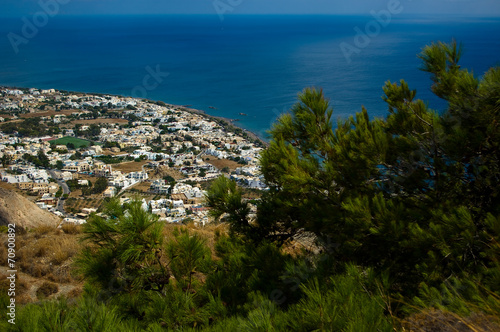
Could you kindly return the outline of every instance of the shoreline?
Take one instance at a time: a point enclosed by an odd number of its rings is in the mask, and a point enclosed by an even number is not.
[[[258,141],[266,147],[270,144],[264,140],[259,136],[253,132],[246,129],[242,127],[235,125],[234,122],[238,121],[238,120],[220,116],[211,115],[206,113],[206,111],[192,108],[179,105],[171,104],[167,104],[168,106],[177,107],[185,111],[189,112],[196,113],[220,123],[221,121],[224,122],[223,126],[228,127],[227,129],[234,132],[237,128],[247,135],[252,139]]]
[[[240,131],[254,141],[258,141],[264,147],[268,147],[269,143],[253,132],[234,124],[234,122],[238,120],[229,118],[207,114],[206,111],[180,105],[168,103],[162,100],[154,100],[146,98],[141,98],[117,94],[94,92],[87,92],[67,90],[63,90],[54,88],[55,92],[68,93],[101,96],[109,96],[123,98],[130,98],[139,101],[146,101],[155,105],[159,101],[163,102],[167,107],[176,108],[184,111],[201,115],[222,125],[225,129],[238,134],[236,131]],[[2,88],[24,90],[34,89],[45,90],[37,87],[22,87],[4,86],[0,86]]]

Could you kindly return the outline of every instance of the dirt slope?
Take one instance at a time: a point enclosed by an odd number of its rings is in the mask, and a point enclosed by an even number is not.
[[[6,225],[11,223],[24,228],[32,228],[42,226],[52,226],[57,227],[61,220],[60,218],[47,211],[42,210],[38,206],[16,192],[0,188],[0,225]]]

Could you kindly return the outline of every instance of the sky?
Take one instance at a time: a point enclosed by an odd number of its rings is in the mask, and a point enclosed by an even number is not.
[[[216,15],[222,12],[224,15],[231,14],[342,14],[369,15],[371,11],[380,11],[399,2],[404,14],[484,16],[491,16],[500,17],[500,0],[0,0],[0,17],[20,17],[28,15],[33,15],[42,10],[42,4],[57,3],[57,15],[96,15],[157,14],[212,14]],[[47,6],[49,11],[56,6]]]

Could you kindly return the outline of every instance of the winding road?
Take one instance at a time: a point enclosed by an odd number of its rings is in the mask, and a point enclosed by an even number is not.
[[[59,180],[56,176],[55,171],[52,169],[47,170],[52,177],[52,178],[56,180],[63,190],[63,194],[68,194],[71,192],[68,186],[65,181],[61,180]],[[65,214],[67,213],[64,210],[64,199],[60,198],[59,197],[57,204],[56,209],[62,213]]]

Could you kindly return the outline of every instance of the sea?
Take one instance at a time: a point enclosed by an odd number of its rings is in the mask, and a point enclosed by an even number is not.
[[[132,96],[192,107],[213,115],[237,120],[236,124],[266,139],[268,130],[279,115],[288,111],[297,100],[298,93],[307,87],[321,88],[333,107],[335,119],[344,119],[366,107],[371,117],[386,117],[388,109],[382,98],[385,81],[397,82],[404,79],[431,108],[442,112],[447,105],[432,94],[430,75],[420,70],[421,62],[418,55],[426,45],[436,42],[449,42],[454,39],[463,44],[462,68],[467,68],[480,78],[491,66],[500,66],[500,18],[487,18],[393,15],[389,17],[360,16],[248,15],[160,15],[138,16],[34,16],[0,18],[0,86],[51,88],[63,90]]]

